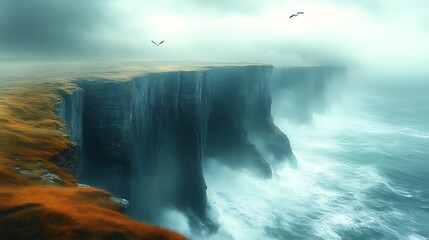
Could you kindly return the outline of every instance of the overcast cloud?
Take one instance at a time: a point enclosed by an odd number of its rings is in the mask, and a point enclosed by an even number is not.
[[[398,0],[362,0],[358,1],[346,0],[268,0],[264,1],[256,0],[159,0],[155,1],[137,0],[92,0],[0,0],[0,57],[84,57],[159,60],[200,60],[261,62],[279,65],[324,65],[337,64],[361,67],[374,73],[390,73],[396,75],[413,73],[417,76],[429,73],[426,66],[429,61],[429,1],[425,0],[402,1]],[[304,11],[305,15],[289,20],[288,15],[297,11]],[[156,41],[165,40],[165,44],[157,48],[150,42],[151,38]]]

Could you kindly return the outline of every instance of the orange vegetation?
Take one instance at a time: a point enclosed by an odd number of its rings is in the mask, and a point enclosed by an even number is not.
[[[70,84],[64,81],[64,84],[44,83],[35,83],[31,85],[20,85],[0,86],[0,239],[116,239],[186,239],[180,235],[171,231],[143,224],[130,219],[118,211],[118,206],[107,198],[112,195],[102,190],[91,188],[79,188],[75,186],[76,180],[70,173],[48,161],[53,157],[67,149],[70,143],[67,138],[67,134],[62,130],[64,126],[55,113],[56,106],[63,101],[58,93],[59,88],[65,90],[70,89]],[[58,177],[47,181],[42,178],[48,173]]]
[[[0,196],[2,200],[0,214],[0,236],[4,239],[121,239],[185,239],[178,234],[156,227],[152,227],[130,220],[122,214],[114,210],[116,207],[114,203],[107,200],[108,193],[101,190],[93,189],[82,189],[69,187],[39,186],[32,187],[12,188],[3,189]]]

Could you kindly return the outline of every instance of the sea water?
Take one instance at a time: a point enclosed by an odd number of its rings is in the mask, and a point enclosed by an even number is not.
[[[322,114],[314,115],[313,121],[308,124],[296,124],[273,114],[277,126],[288,135],[294,152],[299,162],[295,168],[286,163],[275,168],[273,178],[264,180],[244,171],[232,170],[213,161],[207,163],[204,167],[209,203],[220,224],[219,232],[203,239],[382,239],[401,239],[416,240],[429,239],[429,87],[422,84],[380,84],[372,86],[354,87],[343,95],[342,99]]]

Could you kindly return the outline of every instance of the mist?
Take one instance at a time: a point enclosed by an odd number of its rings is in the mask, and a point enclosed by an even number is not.
[[[149,73],[123,81],[112,81],[108,78],[75,80],[76,90],[72,94],[62,95],[64,101],[57,114],[70,129],[70,140],[80,147],[82,163],[76,171],[79,182],[104,189],[130,201],[130,207],[123,212],[135,220],[172,229],[195,239],[421,239],[429,234],[425,226],[429,199],[427,162],[428,116],[429,40],[429,0],[402,1],[368,0],[357,1],[345,0],[266,0],[217,0],[150,1],[144,0],[63,1],[53,0],[0,0],[0,59],[36,59],[37,74],[48,72],[57,67],[44,68],[41,59],[86,60],[85,67],[96,69],[99,60],[120,60],[131,69],[143,72],[144,64],[131,61],[190,61],[267,63],[272,65],[217,66],[188,71],[194,67]],[[3,65],[5,78],[14,80],[12,72],[27,72],[29,76],[37,75],[22,68]],[[64,64],[64,72],[78,72],[81,67],[70,68]],[[305,13],[293,19],[288,16],[299,11]],[[156,47],[151,41],[166,41]],[[109,68],[107,74],[120,72]],[[424,89],[415,83],[427,85]]]
[[[424,79],[428,74],[425,64],[429,59],[429,29],[428,20],[429,2],[422,0],[416,0],[411,3],[400,1],[348,1],[330,0],[320,1],[310,0],[286,2],[275,0],[261,2],[257,1],[210,1],[203,4],[198,1],[142,1],[132,0],[128,1],[110,0],[99,2],[75,1],[58,2],[53,0],[33,1],[0,0],[0,57],[43,57],[154,60],[173,61],[184,60],[258,62],[279,65],[307,66],[320,65],[348,66],[358,72],[382,78],[403,78]],[[298,18],[289,19],[290,14],[297,11],[305,11],[304,15]],[[165,40],[165,44],[160,47],[154,46],[150,40],[158,41]]]

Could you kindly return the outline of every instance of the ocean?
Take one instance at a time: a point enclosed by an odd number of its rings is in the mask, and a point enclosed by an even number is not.
[[[289,137],[293,151],[299,161],[296,167],[286,163],[275,168],[273,179],[260,179],[248,172],[232,170],[215,162],[209,162],[204,167],[208,198],[212,211],[220,224],[219,232],[203,239],[342,239],[346,240],[369,239],[397,239],[418,240],[429,239],[429,87],[422,84],[385,84],[350,85],[340,99],[322,114],[315,114],[312,122],[303,124],[290,121],[273,112],[275,123]]]

